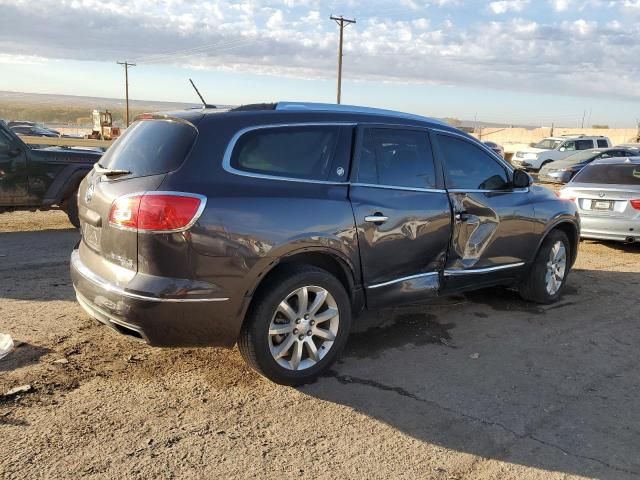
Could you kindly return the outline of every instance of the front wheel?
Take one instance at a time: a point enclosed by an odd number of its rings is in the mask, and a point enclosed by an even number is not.
[[[246,362],[260,374],[279,384],[295,386],[310,382],[327,370],[344,347],[350,330],[351,314],[349,297],[340,281],[324,270],[309,265],[284,270],[269,282],[255,300],[243,327],[238,343],[240,352]]]
[[[570,269],[570,246],[569,241],[565,233],[559,230],[553,230],[546,237],[529,272],[520,285],[519,291],[522,298],[538,303],[547,304],[555,302],[562,294]]]

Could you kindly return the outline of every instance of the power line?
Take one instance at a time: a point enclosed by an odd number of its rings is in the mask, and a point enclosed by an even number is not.
[[[129,125],[129,101],[128,78],[128,71],[129,67],[134,67],[137,65],[134,63],[130,63],[126,61],[122,62],[115,62],[118,64],[124,66],[125,74],[125,84],[126,106],[126,114],[125,119],[126,127],[130,126]]]
[[[194,54],[202,53],[206,53],[207,50],[214,49],[214,51],[222,51],[255,43],[258,39],[238,38],[233,40],[201,45],[200,46],[177,50],[170,52],[151,54],[134,59],[139,63],[149,63],[162,62],[174,58],[178,58]]]
[[[337,104],[341,104],[341,88],[342,74],[343,52],[343,33],[345,25],[357,23],[355,19],[346,19],[342,16],[338,17],[332,15],[329,19],[336,21],[340,28],[339,39],[338,66],[338,72],[337,95]]]

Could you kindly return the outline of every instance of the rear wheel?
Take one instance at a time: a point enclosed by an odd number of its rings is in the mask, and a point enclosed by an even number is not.
[[[78,210],[78,191],[76,190],[67,200],[66,212],[70,222],[72,223],[75,228],[80,228],[80,224]]]
[[[272,278],[255,300],[241,333],[238,344],[240,352],[246,362],[259,373],[277,383],[288,385],[300,385],[312,381],[330,366],[344,347],[350,330],[351,315],[349,298],[341,282],[324,270],[309,266],[286,269],[276,277]]]
[[[519,287],[521,298],[538,303],[547,304],[555,302],[562,294],[570,269],[570,245],[566,234],[559,230],[552,230],[545,239],[527,276]]]

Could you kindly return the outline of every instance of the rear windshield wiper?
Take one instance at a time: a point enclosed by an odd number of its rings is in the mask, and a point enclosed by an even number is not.
[[[116,169],[106,168],[102,166],[97,162],[94,166],[94,170],[99,174],[107,176],[114,176],[131,174],[132,172],[127,170],[121,169]]]

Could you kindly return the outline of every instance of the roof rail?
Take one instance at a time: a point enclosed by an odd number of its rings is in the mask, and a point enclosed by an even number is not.
[[[445,122],[429,117],[412,114],[390,110],[375,108],[349,105],[335,104],[304,102],[277,102],[275,110],[280,111],[322,111],[331,112],[358,113],[370,115],[379,115],[392,116],[400,118],[422,121],[426,121],[442,125],[447,125]]]

